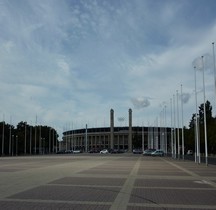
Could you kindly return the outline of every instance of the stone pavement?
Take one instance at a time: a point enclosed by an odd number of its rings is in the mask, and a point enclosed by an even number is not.
[[[85,209],[116,210],[166,210],[179,210],[216,209],[216,166],[212,165],[198,165],[190,161],[180,161],[169,158],[149,157],[143,157],[142,155],[124,154],[109,155],[91,154],[78,154],[74,155],[33,156],[29,157],[0,157],[0,210],[12,210],[18,209],[22,210],[37,209],[61,210],[72,209],[81,210]]]

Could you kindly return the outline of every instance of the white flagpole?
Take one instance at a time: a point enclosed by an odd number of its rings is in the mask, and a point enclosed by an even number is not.
[[[9,139],[9,157],[11,154],[11,132],[12,126],[11,128],[12,118],[11,120],[12,117],[10,115],[10,126]]]
[[[214,42],[212,43],[213,51],[213,61],[214,73],[214,77],[215,91],[215,101],[216,99],[216,74],[215,61],[215,55],[214,46]]]
[[[208,164],[208,150],[207,146],[208,148],[207,139],[207,132],[206,117],[206,108],[205,103],[206,105],[205,100],[205,80],[204,73],[205,67],[204,69],[203,55],[202,58],[202,64],[203,70],[202,68],[203,72],[203,88],[204,104],[204,125],[205,141],[205,161],[207,166]]]
[[[182,87],[182,83],[181,86],[181,112],[182,116],[181,114],[182,122],[182,157],[184,161],[184,152],[185,154],[184,147],[184,124],[183,119],[184,121],[183,116],[183,98]]]
[[[28,122],[25,122],[25,132],[24,136],[25,134],[24,141],[24,153],[26,156],[26,145],[27,141],[26,143],[27,140],[26,129],[26,123]]]
[[[173,157],[173,118],[172,120],[173,117],[172,110],[173,112],[172,107],[172,97],[170,100],[170,110],[171,122],[170,120],[171,124],[171,127],[170,125],[171,131],[171,149],[172,159]]]
[[[179,102],[179,97],[178,90],[176,90],[177,104],[177,134],[178,148],[178,159],[180,159],[180,145],[179,130],[179,104],[178,100]]]
[[[2,156],[4,156],[4,123],[5,125],[4,120],[3,118],[2,131]]]
[[[37,137],[37,113],[36,115],[35,128],[35,151],[34,151],[36,155],[37,151],[37,147],[36,149],[37,145],[36,139]]]
[[[175,109],[175,95],[173,95],[173,103],[174,117],[174,125],[173,123],[174,127],[174,158],[176,158],[176,122]]]
[[[142,151],[144,151],[144,130],[143,121],[142,124]]]
[[[195,144],[195,162],[200,163],[199,161],[201,159],[197,157],[200,157],[199,151],[199,147],[198,134],[198,119],[197,114],[198,116],[197,105],[197,94],[196,79],[196,67],[194,67],[195,84],[195,98],[196,114],[195,118],[196,122],[195,129],[196,130],[196,134],[195,137],[196,135]]]

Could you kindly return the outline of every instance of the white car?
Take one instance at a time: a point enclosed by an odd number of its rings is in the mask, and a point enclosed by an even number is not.
[[[100,154],[108,154],[109,153],[107,149],[104,149],[100,151]]]
[[[193,151],[192,150],[188,150],[187,153],[187,155],[193,155]]]
[[[76,154],[83,152],[80,150],[72,150],[74,151],[71,153]]]

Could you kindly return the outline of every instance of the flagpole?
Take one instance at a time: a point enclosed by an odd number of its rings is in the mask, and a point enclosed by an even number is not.
[[[196,134],[195,137],[196,135],[195,146],[195,162],[199,163],[198,157],[200,156],[199,153],[199,149],[198,134],[198,121],[197,114],[198,116],[197,105],[197,94],[196,79],[196,67],[194,67],[194,71],[195,83],[195,98],[196,114],[195,118],[196,122],[195,129],[196,130]]]
[[[216,74],[215,61],[215,55],[214,46],[214,42],[212,43],[213,51],[213,60],[214,74],[214,78],[215,92],[215,101],[216,99]]]
[[[203,70],[202,68],[203,72],[203,88],[204,104],[204,125],[205,141],[205,158],[206,166],[208,166],[208,150],[207,146],[208,148],[207,141],[207,132],[206,117],[206,110],[205,95],[205,84],[204,69],[205,71],[203,57],[202,55],[202,64]]]
[[[37,147],[36,149],[37,143],[36,145],[37,132],[37,115],[36,113],[36,117],[35,121],[36,119],[35,124],[35,151],[34,151],[36,155],[37,151]]]
[[[9,139],[9,157],[11,154],[11,131],[12,127],[11,126],[12,120],[11,119],[12,117],[10,115],[10,126]]]
[[[175,108],[175,95],[173,95],[173,104],[174,118],[174,124],[173,122],[174,128],[174,157],[176,160],[176,123]]]
[[[4,117],[4,113],[3,115],[3,119],[2,132],[2,156],[4,156],[4,128],[5,124]]]
[[[182,157],[184,161],[184,152],[185,154],[184,147],[184,130],[183,115],[183,98],[182,87],[182,83],[181,86],[181,111],[182,117],[181,115],[182,119]]]
[[[172,107],[172,98],[170,98],[170,109],[171,123],[171,149],[172,159],[173,157],[173,120]]]
[[[142,124],[142,152],[144,152],[144,134],[143,121]]]
[[[177,104],[177,135],[178,149],[178,159],[180,159],[180,145],[179,130],[179,101],[178,103],[179,99],[179,95],[178,90],[176,90]]]

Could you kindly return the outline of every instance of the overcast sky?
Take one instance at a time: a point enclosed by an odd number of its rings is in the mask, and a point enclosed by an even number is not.
[[[214,71],[212,66],[212,42],[216,41],[216,0],[81,0],[0,0],[0,121],[4,120],[15,125],[21,121],[26,121],[30,124],[35,124],[37,115],[37,124],[45,124],[57,128],[60,135],[64,129],[83,128],[87,122],[88,127],[109,126],[110,108],[114,109],[115,115],[115,125],[128,125],[128,108],[133,109],[133,125],[155,125],[160,124],[163,109],[166,110],[166,116],[167,126],[170,126],[171,119],[170,114],[170,100],[176,93],[176,89],[180,93],[182,84],[184,96],[184,123],[187,127],[195,109],[194,82],[194,60],[204,55],[208,57],[205,69],[206,99],[210,101],[214,109],[215,105]],[[202,71],[198,70],[197,77],[198,105],[203,103]],[[179,116],[181,116],[181,106],[179,98]]]

